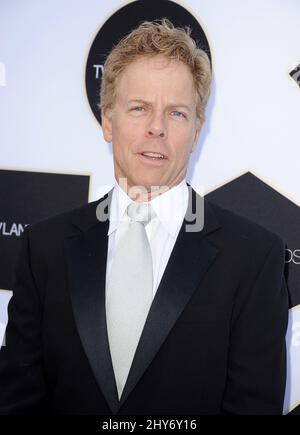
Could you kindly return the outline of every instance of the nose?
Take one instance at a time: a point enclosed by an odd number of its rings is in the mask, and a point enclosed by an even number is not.
[[[163,117],[163,115],[159,114],[154,114],[151,118],[147,127],[147,136],[150,137],[158,137],[164,139],[167,137],[167,131],[165,123]]]

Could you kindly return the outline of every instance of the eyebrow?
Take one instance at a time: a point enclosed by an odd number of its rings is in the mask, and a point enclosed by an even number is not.
[[[128,101],[128,104],[143,104],[149,106],[153,105],[152,104],[152,103],[142,99],[132,99]],[[188,111],[190,112],[191,110],[191,108],[187,105],[183,103],[172,103],[167,106],[167,108],[177,107],[175,108],[184,108]]]

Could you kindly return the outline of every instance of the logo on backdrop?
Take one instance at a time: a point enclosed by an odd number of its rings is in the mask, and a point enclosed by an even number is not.
[[[0,223],[0,236],[15,236],[19,237],[21,235],[25,228],[28,224],[24,224],[13,222],[15,223],[1,222]]]
[[[92,43],[87,60],[85,82],[88,101],[92,111],[97,120],[101,125],[101,119],[99,106],[100,100],[100,90],[103,67],[106,57],[114,46],[127,34],[145,20],[152,21],[156,19],[167,18],[176,26],[182,27],[189,26],[192,30],[191,35],[195,40],[200,48],[206,51],[211,60],[211,54],[209,44],[206,36],[200,24],[194,16],[187,10],[183,6],[168,0],[153,0],[150,2],[147,0],[139,0],[130,3],[117,10],[101,27]]]
[[[88,201],[89,183],[89,175],[32,172],[28,171],[8,170],[0,170],[0,250],[1,254],[0,271],[0,289],[11,289],[13,283],[14,269],[20,242],[20,237],[27,225],[43,220],[52,216],[75,208],[80,206]],[[0,335],[0,347],[1,345],[1,333]]]
[[[278,192],[250,172],[248,172],[224,185],[207,195],[208,199],[217,204],[251,220],[271,231],[278,234],[286,243],[286,253],[285,257],[286,267],[286,274],[290,295],[290,306],[294,307],[300,304],[300,270],[299,266],[300,262],[300,231],[299,227],[300,213],[300,207]]]
[[[289,74],[291,78],[295,81],[298,86],[300,87],[300,64],[298,64]]]
[[[295,264],[300,265],[300,249],[290,250],[292,249],[286,249],[286,263],[290,263],[291,262]]]

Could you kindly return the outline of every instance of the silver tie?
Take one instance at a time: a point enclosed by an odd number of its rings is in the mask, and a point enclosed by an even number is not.
[[[153,284],[153,268],[151,250],[145,228],[145,224],[153,218],[154,212],[149,203],[139,203],[133,202],[127,208],[127,213],[131,220],[128,228],[116,247],[106,293],[106,311],[108,338],[118,393],[120,399],[132,362],[153,298],[152,288]]]

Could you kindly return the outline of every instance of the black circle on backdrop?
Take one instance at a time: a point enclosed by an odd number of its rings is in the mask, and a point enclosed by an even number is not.
[[[100,91],[102,72],[101,68],[104,64],[106,57],[114,46],[127,34],[145,20],[151,21],[156,19],[167,18],[177,27],[182,27],[189,26],[192,30],[191,35],[196,42],[198,47],[203,49],[208,55],[211,61],[211,54],[209,44],[205,34],[199,23],[193,15],[182,6],[170,0],[136,0],[122,7],[113,14],[103,25],[98,32],[91,46],[87,60],[85,80],[87,96],[92,112],[97,120],[101,125],[101,119],[99,106],[100,98]]]

